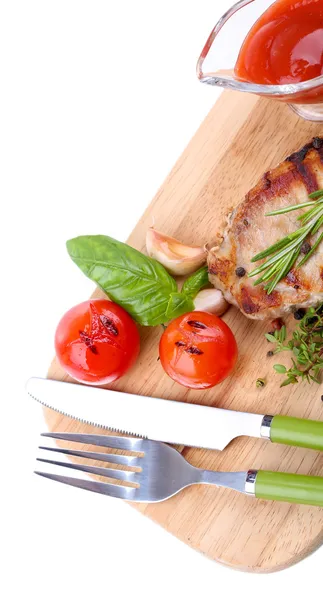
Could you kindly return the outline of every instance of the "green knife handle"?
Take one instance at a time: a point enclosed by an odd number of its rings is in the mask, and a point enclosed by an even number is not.
[[[266,471],[257,471],[255,483],[255,497],[264,499],[284,501],[292,503],[305,504],[323,507],[323,477],[312,476]]]
[[[272,420],[270,430],[270,438],[272,442],[279,443],[322,451],[323,449],[323,422],[319,421],[307,420],[284,416],[275,416]]]

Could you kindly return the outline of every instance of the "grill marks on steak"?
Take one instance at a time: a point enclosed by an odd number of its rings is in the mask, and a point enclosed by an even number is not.
[[[317,150],[319,157],[321,162],[323,162],[323,138],[315,137],[311,143],[305,145],[300,151],[296,152],[289,156],[286,160],[293,163],[301,176],[303,181],[306,186],[308,193],[312,193],[318,189],[317,182],[316,173],[313,173],[311,166],[312,162],[308,162],[305,160],[309,151],[313,149]]]
[[[245,315],[251,318],[262,319],[279,316],[296,308],[314,305],[323,300],[323,249],[321,245],[305,265],[299,269],[292,269],[284,280],[279,283],[272,294],[268,295],[263,285],[253,286],[253,278],[249,279],[247,275],[256,265],[250,261],[253,256],[300,227],[298,219],[299,211],[273,217],[266,217],[265,213],[293,204],[306,202],[310,193],[323,187],[323,138],[317,138],[290,156],[276,168],[267,172],[258,183],[246,196],[244,201],[235,209],[231,215],[220,246],[210,250],[208,257],[209,279],[214,286],[222,290],[226,299],[240,308]],[[246,270],[246,275],[240,278],[234,273],[240,266]],[[311,240],[314,242],[319,233]]]

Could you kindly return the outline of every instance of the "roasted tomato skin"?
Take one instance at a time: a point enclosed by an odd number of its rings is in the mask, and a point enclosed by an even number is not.
[[[57,357],[60,364],[69,375],[80,382],[93,385],[101,385],[110,383],[121,377],[134,363],[139,353],[140,347],[139,333],[136,325],[128,313],[120,306],[108,300],[102,299],[92,299],[75,306],[65,313],[57,327],[55,337],[55,348]]]
[[[186,387],[196,389],[207,389],[223,381],[232,371],[237,360],[238,352],[236,341],[230,328],[219,317],[205,312],[195,311],[178,317],[168,325],[161,338],[159,348],[161,364],[166,372],[173,380]]]

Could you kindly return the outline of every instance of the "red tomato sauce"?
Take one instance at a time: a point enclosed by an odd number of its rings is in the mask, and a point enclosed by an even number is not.
[[[256,22],[247,36],[242,46],[235,68],[235,76],[241,80],[261,84],[286,84],[303,82],[323,74],[323,0],[276,0]]]

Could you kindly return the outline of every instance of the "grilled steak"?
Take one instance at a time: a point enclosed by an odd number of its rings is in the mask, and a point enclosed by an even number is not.
[[[272,293],[268,295],[262,284],[254,286],[253,281],[257,278],[248,278],[248,273],[261,263],[251,263],[252,257],[300,227],[298,217],[304,209],[277,216],[266,217],[265,213],[293,204],[306,202],[310,193],[323,187],[323,138],[316,138],[298,152],[293,154],[277,167],[266,173],[256,186],[247,194],[244,200],[230,215],[220,244],[209,251],[208,257],[209,279],[214,286],[222,290],[227,301],[237,306],[245,316],[255,319],[263,319],[280,316],[301,307],[308,307],[323,302],[323,242],[310,259],[300,268],[292,268],[284,280],[280,281]],[[315,236],[309,243],[313,243],[317,236]],[[308,244],[304,251],[309,249]]]

